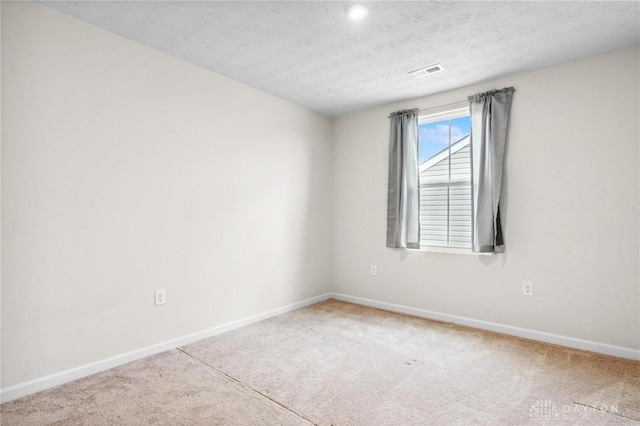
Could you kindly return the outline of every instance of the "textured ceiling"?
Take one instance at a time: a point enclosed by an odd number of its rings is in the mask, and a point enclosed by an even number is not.
[[[419,1],[407,2],[364,2],[371,12],[363,21],[355,22],[346,17],[345,11],[353,2],[327,1],[148,1],[114,2],[92,1],[43,1],[45,5],[141,43],[267,92],[328,115],[337,115],[373,106],[435,93],[501,76],[527,71],[640,45],[640,2],[510,2],[506,1],[444,2]],[[406,73],[440,62],[446,71],[415,80]]]

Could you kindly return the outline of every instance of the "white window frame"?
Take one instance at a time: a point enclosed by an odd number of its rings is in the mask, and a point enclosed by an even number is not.
[[[468,116],[470,116],[470,106],[466,103],[457,105],[453,105],[436,109],[432,109],[419,114],[418,121],[418,125],[426,124]],[[421,237],[420,246],[420,251],[463,254],[476,254],[472,251],[472,247],[453,247],[449,246],[429,245],[423,243]],[[420,183],[420,192],[423,188],[432,187],[445,187],[449,188],[453,186],[472,185],[471,174],[467,179],[448,180],[440,182]],[[449,152],[448,157],[451,162],[451,140],[448,146]],[[447,234],[450,231],[449,226],[449,214],[447,214]],[[471,231],[473,240],[473,227],[471,223],[472,228]],[[449,199],[447,203],[449,210]],[[451,169],[449,164],[449,171]]]

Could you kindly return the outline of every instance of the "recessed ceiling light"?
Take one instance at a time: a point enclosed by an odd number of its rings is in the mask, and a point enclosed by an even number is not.
[[[355,20],[360,20],[367,16],[369,12],[367,8],[363,5],[361,4],[358,4],[351,6],[347,11],[348,16],[352,19]]]
[[[446,69],[440,64],[437,64],[433,65],[416,70],[407,73],[415,78],[419,78],[439,72],[443,71]]]

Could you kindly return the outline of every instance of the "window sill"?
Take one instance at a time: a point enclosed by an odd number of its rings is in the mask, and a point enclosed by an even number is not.
[[[421,245],[419,249],[408,249],[413,251],[428,252],[444,253],[453,254],[474,255],[485,256],[491,256],[495,253],[477,253],[468,248],[441,247],[437,246],[431,246]]]

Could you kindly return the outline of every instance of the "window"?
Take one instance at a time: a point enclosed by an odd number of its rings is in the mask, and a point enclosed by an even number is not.
[[[419,162],[420,184],[420,228],[421,238],[420,245],[425,248],[434,247],[471,250],[472,240],[472,208],[470,130],[470,114],[468,106],[419,116]]]

